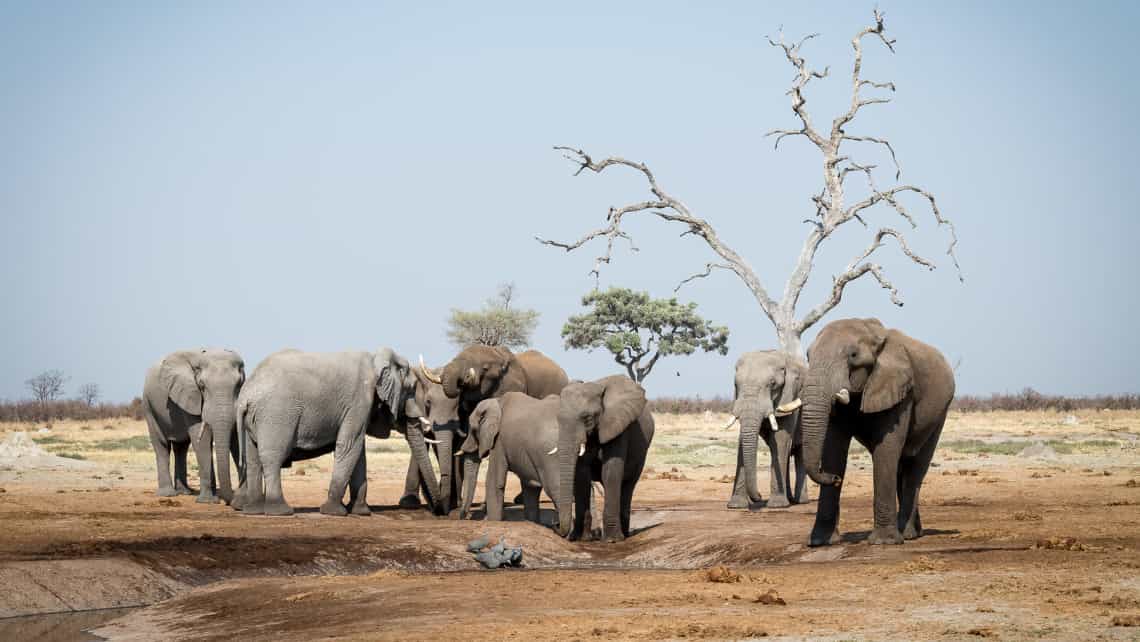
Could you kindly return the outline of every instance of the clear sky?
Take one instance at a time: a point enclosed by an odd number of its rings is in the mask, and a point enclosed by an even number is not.
[[[775,152],[763,132],[796,124],[786,95],[792,69],[764,39],[782,25],[789,36],[821,32],[803,51],[816,68],[831,66],[832,78],[809,85],[808,101],[818,123],[828,123],[847,98],[851,36],[871,20],[872,3],[578,3],[36,2],[0,4],[0,399],[25,397],[24,380],[44,369],[61,368],[71,376],[69,393],[86,381],[98,382],[112,401],[139,395],[146,367],[170,350],[201,345],[235,347],[250,366],[277,349],[371,349],[384,343],[438,365],[455,352],[443,336],[448,308],[478,306],[503,281],[516,281],[520,301],[543,314],[534,343],[578,378],[600,377],[619,368],[605,353],[564,352],[558,330],[594,281],[587,275],[600,246],[570,254],[538,245],[532,235],[568,240],[604,223],[607,208],[648,196],[637,175],[619,171],[579,176],[550,146],[560,143],[649,162],[666,188],[707,219],[753,266],[771,291],[780,293],[801,245],[820,183],[819,160],[804,140],[789,139]],[[958,226],[964,285],[942,252],[947,241],[919,200],[907,201],[919,222],[910,244],[939,265],[931,274],[908,262],[890,245],[879,257],[907,304],[897,309],[871,279],[857,283],[828,319],[873,315],[941,348],[958,369],[960,392],[1036,390],[1072,394],[1140,391],[1137,278],[1140,201],[1136,3],[884,2],[889,34],[898,39],[895,56],[868,41],[864,76],[898,84],[893,104],[866,108],[849,132],[890,137],[903,165],[903,180],[927,186]],[[773,346],[775,335],[746,288],[730,274],[719,272],[680,291],[708,317],[731,328],[730,353],[663,360],[647,382],[650,394],[731,394],[731,366],[742,351]],[[676,283],[715,258],[701,242],[653,218],[628,221],[641,252],[619,246],[601,281],[670,296]],[[832,279],[868,241],[868,232],[852,224],[823,249],[799,312],[821,300]],[[851,149],[885,167],[889,161],[872,146]],[[899,217],[882,208],[870,222],[900,226]]]

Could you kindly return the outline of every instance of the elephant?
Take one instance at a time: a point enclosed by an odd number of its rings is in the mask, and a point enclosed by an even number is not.
[[[551,501],[558,502],[559,474],[557,458],[559,395],[550,395],[540,400],[518,392],[509,392],[502,396],[480,402],[470,416],[470,430],[460,449],[464,466],[464,488],[459,518],[464,519],[469,515],[481,461],[490,459],[485,485],[486,520],[502,521],[504,498],[503,494],[508,471],[515,473],[521,481],[525,519],[538,523],[540,493],[544,488]]]
[[[416,379],[415,394],[416,403],[425,413],[422,421],[425,431],[433,433],[434,439],[426,440],[432,443],[440,466],[440,499],[447,511],[457,508],[460,489],[461,463],[451,454],[464,431],[460,423],[458,398],[447,398],[441,385],[432,381],[439,377],[424,365],[421,355],[419,367],[412,367]],[[420,470],[415,458],[411,456],[406,475],[404,492],[399,501],[399,506],[403,508],[418,508],[421,504],[420,499],[421,479]]]
[[[269,355],[256,369],[237,400],[237,425],[242,441],[246,478],[236,507],[247,514],[290,515],[293,511],[282,495],[280,470],[294,462],[334,452],[333,472],[326,501],[319,507],[322,515],[368,515],[365,435],[387,439],[393,427],[404,433],[420,469],[430,503],[437,505],[437,487],[427,450],[420,420],[423,414],[413,397],[415,380],[407,360],[385,346],[374,353],[362,352],[317,353],[288,350]],[[347,484],[350,497],[348,509],[342,503]]]
[[[561,392],[557,417],[559,431],[557,449],[559,469],[559,484],[555,502],[558,515],[557,533],[571,540],[580,539],[585,529],[593,481],[600,481],[604,492],[602,538],[610,543],[628,538],[632,496],[643,469],[655,426],[642,386],[625,375],[614,375],[590,382],[568,384]],[[571,511],[571,493],[574,507]]]
[[[805,466],[810,477],[821,486],[816,518],[808,541],[811,547],[839,542],[839,499],[852,437],[872,453],[874,526],[868,540],[872,544],[898,544],[923,534],[918,504],[920,488],[934,454],[955,390],[954,373],[940,351],[895,329],[886,329],[878,319],[870,318],[835,320],[820,331],[808,352],[809,365],[802,391],[801,425]]]
[[[807,367],[801,360],[785,352],[771,350],[749,352],[742,355],[735,365],[733,420],[740,422],[740,436],[737,451],[737,468],[732,494],[727,505],[729,509],[746,509],[761,500],[756,481],[758,435],[763,437],[771,454],[769,508],[781,508],[807,500],[803,494],[806,478],[803,464],[798,412],[800,387]],[[796,464],[796,484],[793,492],[789,464],[794,455]]]
[[[200,488],[197,502],[216,503],[219,497],[228,504],[233,496],[228,459],[232,451],[236,456],[235,419],[235,402],[245,379],[243,359],[235,351],[215,349],[200,349],[173,352],[148,369],[144,382],[143,410],[156,460],[159,497],[193,493],[187,482],[187,450],[192,443],[199,466]],[[173,483],[170,472],[170,455],[172,449],[175,457]],[[212,454],[216,457],[216,485]]]
[[[421,359],[420,373],[430,383],[440,385],[446,397],[457,401],[458,423],[433,423],[433,430],[438,441],[437,453],[441,462],[451,458],[457,447],[466,437],[469,417],[478,403],[488,398],[498,397],[509,392],[521,392],[538,399],[560,392],[569,380],[564,370],[540,351],[530,350],[515,355],[507,347],[476,345],[466,348],[444,366],[439,375],[424,367]],[[448,508],[457,505],[462,472],[458,470],[451,475],[454,485],[441,484],[439,494]]]

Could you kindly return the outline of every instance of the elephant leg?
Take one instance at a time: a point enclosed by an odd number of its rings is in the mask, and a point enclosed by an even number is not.
[[[365,457],[364,450],[364,428],[347,424],[342,426],[339,432],[334,455],[333,471],[327,499],[320,507],[320,512],[325,515],[340,516],[346,515],[348,511],[342,503],[347,485],[352,472],[361,458]]]
[[[264,503],[265,499],[263,474],[260,456],[256,446],[246,430],[244,441],[244,481],[231,503],[232,508],[248,514],[264,514]]]
[[[204,426],[200,426],[196,429],[191,431],[192,436],[197,435],[192,441],[199,470],[200,488],[197,503],[215,503],[219,501],[216,495],[213,468],[212,432]]]
[[[792,501],[796,503],[806,503],[810,501],[810,493],[806,484],[807,478],[806,469],[803,456],[803,450],[801,445],[796,445],[793,449],[793,457],[795,464],[795,469],[796,481]]]
[[[524,485],[520,494],[523,498],[524,514],[525,519],[535,523],[539,523],[539,503],[541,491],[541,487],[529,485],[523,481]]]
[[[367,503],[367,490],[368,486],[366,462],[366,456],[362,453],[356,465],[353,469],[349,482],[349,490],[350,504],[349,511],[352,515],[363,516],[371,516],[371,511]]]
[[[625,464],[624,457],[616,456],[608,456],[602,465],[602,484],[604,489],[603,526],[602,539],[607,542],[615,542],[624,540],[625,536],[622,528],[621,511],[621,504],[623,480]]]
[[[572,528],[566,539],[575,541],[589,536],[592,526],[589,522],[589,518],[591,507],[592,492],[591,473],[590,466],[579,462],[576,471],[573,482],[574,508],[574,516]]]
[[[155,455],[158,487],[156,495],[162,497],[169,497],[178,494],[171,479],[170,464],[170,443],[159,430],[156,421],[148,409],[145,414],[151,444]]]
[[[788,487],[789,474],[788,467],[790,457],[791,437],[785,430],[778,430],[773,432],[764,431],[763,435],[770,451],[771,460],[770,469],[770,496],[767,504],[768,508],[785,508],[790,505]]]
[[[490,521],[502,521],[503,517],[505,486],[508,472],[505,460],[500,452],[492,451],[485,482],[485,520]]]
[[[418,508],[422,505],[419,497],[420,481],[420,477],[419,468],[413,456],[409,461],[408,469],[406,474],[405,483],[403,494],[400,498],[398,504],[400,508]]]
[[[904,539],[915,539],[922,536],[923,532],[918,504],[921,486],[933,458],[941,429],[934,433],[915,456],[902,461],[898,472],[899,480],[898,492],[899,508],[898,527]]]
[[[293,514],[293,508],[284,500],[281,479],[281,468],[285,455],[268,453],[267,444],[262,444],[261,461],[262,474],[264,479],[264,491],[263,512],[267,515],[285,516]]]
[[[623,481],[621,488],[620,508],[621,533],[626,537],[630,537],[630,519],[632,498],[639,476],[634,476],[633,478]]]
[[[744,467],[743,450],[743,445],[738,443],[736,470],[733,486],[732,494],[727,504],[727,508],[732,509],[748,509],[751,503],[747,492]]]
[[[836,544],[842,540],[838,527],[840,510],[841,486],[821,486],[815,521],[809,537],[808,545],[813,547],[818,546]],[[841,478],[845,475],[848,451],[852,439],[849,433],[829,429],[823,453],[823,466],[826,471],[837,473]]]
[[[190,446],[190,442],[172,442],[171,446],[174,456],[174,486],[178,495],[190,495],[194,492],[190,487],[188,481],[187,458],[188,450]]]
[[[899,544],[904,541],[899,528],[899,508],[898,501],[901,452],[905,438],[905,433],[909,423],[909,412],[901,410],[894,414],[900,418],[893,428],[886,432],[883,439],[876,444],[872,453],[873,481],[874,528],[868,540],[869,544]]]

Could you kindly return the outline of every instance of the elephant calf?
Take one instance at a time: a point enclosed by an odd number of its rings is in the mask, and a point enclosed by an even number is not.
[[[460,518],[467,518],[472,503],[481,460],[490,459],[485,486],[486,520],[502,521],[505,485],[508,471],[515,473],[521,481],[524,513],[527,520],[539,523],[539,499],[543,487],[552,501],[558,502],[558,461],[557,456],[559,395],[550,395],[540,400],[518,392],[509,392],[501,397],[484,400],[478,404],[470,417],[470,431],[460,450],[464,463],[464,487]]]
[[[387,347],[374,352],[311,353],[289,350],[272,354],[257,367],[238,399],[237,424],[242,439],[246,478],[240,500],[234,502],[243,512],[288,515],[293,512],[283,497],[280,470],[294,462],[334,452],[334,468],[327,498],[319,510],[325,515],[344,515],[348,512],[342,502],[347,484],[350,495],[350,509],[353,514],[367,515],[367,476],[364,446],[365,434],[387,439],[392,427],[403,428],[434,505],[439,491],[428,455],[420,421],[421,414],[412,395],[415,380],[407,361]]]
[[[244,380],[244,362],[237,353],[227,350],[200,349],[175,352],[166,356],[148,370],[144,383],[143,410],[156,460],[159,497],[192,493],[187,481],[187,450],[192,443],[199,466],[200,484],[198,503],[214,503],[220,498],[228,503],[232,498],[229,459],[231,452],[236,456],[236,441],[234,437],[235,403]],[[174,480],[170,479],[170,451],[174,453]],[[211,454],[216,456],[217,486]]]

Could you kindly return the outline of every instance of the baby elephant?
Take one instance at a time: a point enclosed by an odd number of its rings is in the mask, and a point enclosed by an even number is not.
[[[290,515],[293,511],[283,497],[280,470],[294,462],[334,452],[333,472],[327,499],[319,512],[330,515],[370,514],[366,499],[367,477],[364,447],[365,434],[387,439],[393,426],[405,433],[434,505],[439,490],[428,455],[419,418],[423,416],[412,395],[415,380],[407,361],[388,347],[374,352],[312,353],[288,350],[270,355],[258,366],[240,393],[237,408],[237,424],[242,444],[246,478],[234,506],[249,514]],[[350,496],[349,510],[342,503],[347,484]]]
[[[509,392],[498,398],[486,399],[478,404],[470,416],[469,433],[459,452],[464,462],[464,482],[460,518],[464,519],[469,515],[481,460],[490,458],[485,487],[486,520],[502,521],[505,485],[508,471],[515,473],[521,481],[525,519],[539,523],[539,500],[543,487],[552,502],[558,497],[559,472],[557,455],[559,395],[550,395],[540,400],[519,392]]]

